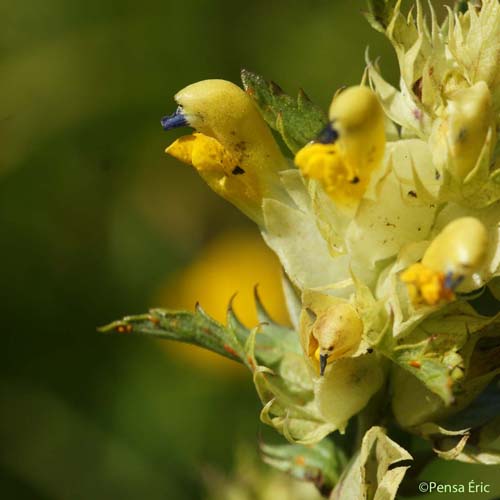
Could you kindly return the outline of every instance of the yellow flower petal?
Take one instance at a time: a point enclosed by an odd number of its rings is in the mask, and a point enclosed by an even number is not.
[[[200,133],[194,133],[194,134],[182,137],[177,140],[166,149],[166,153],[183,162],[192,165],[199,171],[219,173],[225,175],[230,175],[234,169],[238,166],[238,159],[227,151],[217,140]]]
[[[452,289],[447,286],[445,272],[433,270],[421,263],[415,263],[404,271],[400,276],[401,281],[407,284],[410,298],[414,305],[421,305],[423,304],[432,306],[436,305],[443,300],[454,300],[454,294]]]
[[[369,176],[365,175],[361,177],[357,174],[357,170],[350,167],[343,161],[339,153],[337,144],[326,144],[314,143],[306,146],[299,151],[295,158],[295,163],[300,169],[304,177],[320,181],[323,187],[333,200],[343,205],[349,205],[358,202],[362,197],[366,189],[369,180]]]
[[[260,206],[262,197],[260,185],[255,173],[244,170],[240,165],[240,158],[223,147],[221,143],[215,139],[200,133],[196,133],[178,139],[166,149],[166,153],[183,162],[192,165],[215,192],[235,205],[252,218],[258,220],[260,216]]]

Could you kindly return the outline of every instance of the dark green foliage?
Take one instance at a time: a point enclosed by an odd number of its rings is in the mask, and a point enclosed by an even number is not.
[[[241,73],[241,77],[245,90],[255,101],[265,120],[272,128],[280,133],[284,141],[290,150],[295,153],[310,141],[315,139],[326,126],[328,122],[327,117],[323,110],[312,102],[301,88],[296,98],[288,95],[275,83],[247,70],[243,69]]]

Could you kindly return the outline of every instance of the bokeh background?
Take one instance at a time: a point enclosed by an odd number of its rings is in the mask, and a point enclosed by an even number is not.
[[[388,43],[360,16],[364,1],[290,0],[239,2],[225,0],[160,1],[62,0],[27,0],[0,3],[0,275],[2,292],[0,323],[0,498],[20,500],[188,499],[223,498],[222,487],[232,476],[249,474],[262,428],[258,417],[260,406],[248,375],[230,362],[220,362],[192,348],[188,350],[145,339],[101,335],[95,328],[128,313],[141,313],[154,306],[192,309],[196,300],[221,321],[230,296],[238,290],[234,308],[249,325],[256,320],[251,305],[251,289],[258,281],[263,299],[277,319],[286,321],[279,285],[279,269],[275,259],[259,240],[258,232],[238,212],[210,191],[190,168],[167,157],[162,151],[179,134],[162,132],[158,119],[176,108],[172,96],[185,85],[205,78],[224,78],[237,82],[242,66],[274,80],[292,94],[302,86],[312,99],[326,108],[337,87],[358,83],[363,72],[365,47],[369,45],[390,80],[397,81],[395,58]],[[499,480],[486,468],[433,464],[422,477],[453,482],[468,477],[489,482],[500,493]],[[231,498],[256,498],[245,486]],[[289,498],[278,488],[270,498]]]

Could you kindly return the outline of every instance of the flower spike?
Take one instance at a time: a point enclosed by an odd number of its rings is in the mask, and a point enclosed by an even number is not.
[[[393,499],[412,457],[386,436],[380,424],[429,439],[440,458],[500,464],[498,412],[498,378],[500,374],[500,30],[500,0],[455,1],[456,9],[443,5],[448,17],[439,20],[431,1],[427,10],[421,0],[414,0],[410,14],[402,13],[403,0],[368,0],[368,21],[387,36],[396,50],[400,79],[398,87],[384,81],[377,63],[368,60],[360,85],[337,90],[328,112],[313,104],[301,89],[296,97],[287,95],[278,85],[244,69],[241,74],[244,90],[225,80],[206,80],[188,86],[176,94],[177,111],[161,120],[164,130],[187,126],[195,130],[173,142],[165,152],[194,168],[214,191],[232,203],[259,225],[264,240],[280,259],[284,274],[284,291],[293,329],[273,322],[255,291],[258,325],[249,329],[239,321],[229,303],[226,326],[214,321],[197,305],[194,313],[154,309],[143,315],[127,317],[103,329],[120,334],[147,335],[196,344],[247,366],[263,406],[260,418],[294,444],[263,451],[269,463],[315,483],[323,496]],[[292,158],[275,142],[271,129],[280,135]],[[347,433],[342,439],[326,437],[333,432]],[[224,260],[235,256],[241,266],[238,252],[225,253]],[[249,272],[261,264],[255,257]],[[360,424],[353,434],[352,418]],[[206,289],[202,275],[198,280]]]

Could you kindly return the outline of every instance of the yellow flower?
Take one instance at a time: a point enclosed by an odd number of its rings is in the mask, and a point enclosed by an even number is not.
[[[481,81],[471,87],[455,91],[450,96],[441,118],[437,120],[430,140],[435,164],[442,172],[446,167],[459,179],[464,180],[476,165],[490,129],[495,129],[491,95],[490,91],[486,83]],[[492,139],[489,153],[492,153],[496,141]]]
[[[287,169],[288,165],[270,131],[251,98],[242,89],[230,82],[222,80],[205,80],[188,86],[176,94],[175,99],[180,106],[173,115],[165,117],[162,121],[164,130],[187,125],[196,129],[198,134],[181,138],[165,151],[171,155],[193,165],[200,173],[212,189],[236,206],[256,222],[262,225],[261,201],[263,197],[278,198],[285,195],[278,176],[279,171]]]
[[[327,134],[326,143],[318,142],[307,145],[298,152],[294,161],[305,177],[319,180],[332,199],[342,205],[355,205],[361,199],[367,188],[371,174],[381,163],[385,148],[385,120],[383,111],[375,94],[368,87],[356,86],[347,89],[336,96],[332,102],[329,113],[331,132]]]
[[[487,254],[488,242],[488,232],[482,223],[474,217],[464,217],[455,220],[450,223],[439,233],[426,250],[421,263],[416,263],[407,268],[400,276],[401,280],[408,285],[409,297],[415,305],[424,304],[435,306],[442,300],[454,300],[454,291],[462,282],[466,278],[477,272],[484,262]]]
[[[354,308],[349,303],[340,303],[331,306],[320,314],[316,316],[310,331],[309,356],[314,359],[319,369],[320,376],[324,374],[326,366],[337,359],[353,354],[359,345],[363,331],[363,326],[362,322]]]

